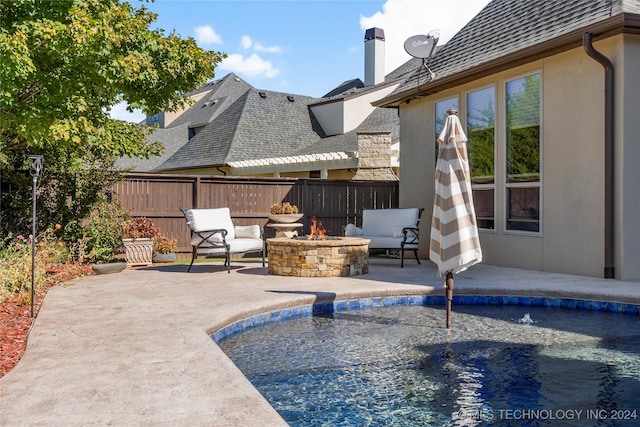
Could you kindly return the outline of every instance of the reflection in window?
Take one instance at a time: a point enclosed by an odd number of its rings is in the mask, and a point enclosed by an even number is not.
[[[506,157],[507,215],[507,230],[513,230],[539,232],[540,188],[540,74],[535,74],[510,81],[506,83]]]
[[[484,88],[467,94],[467,130],[469,163],[472,182],[474,205],[479,228],[495,229],[495,204],[494,200],[495,186],[495,157],[494,153],[495,139],[495,87]]]
[[[452,109],[458,109],[458,99],[459,98],[455,97],[440,101],[435,103],[435,139],[435,158],[437,163],[438,151],[438,145],[437,141],[445,122],[448,115],[447,110]]]

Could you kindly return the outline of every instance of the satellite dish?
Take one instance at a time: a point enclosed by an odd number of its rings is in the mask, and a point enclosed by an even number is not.
[[[421,58],[425,59],[430,57],[433,51],[435,45],[435,41],[433,37],[426,35],[415,35],[407,39],[404,44],[405,51],[410,55],[417,58]]]
[[[435,76],[435,73],[428,68],[428,63],[432,56],[439,38],[439,30],[432,30],[426,35],[416,35],[408,38],[404,44],[405,51],[411,56],[422,59],[423,65],[430,73],[432,80]]]

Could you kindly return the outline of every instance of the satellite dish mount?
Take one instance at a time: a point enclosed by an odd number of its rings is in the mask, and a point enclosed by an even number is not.
[[[432,30],[426,35],[416,35],[408,38],[404,44],[405,51],[411,56],[422,59],[422,63],[426,70],[430,73],[431,79],[435,78],[435,74],[429,67],[429,62],[435,50],[440,34],[439,30]]]

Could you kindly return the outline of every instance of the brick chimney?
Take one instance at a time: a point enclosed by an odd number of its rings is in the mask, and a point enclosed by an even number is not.
[[[365,68],[364,83],[365,87],[372,86],[384,82],[385,76],[384,63],[385,65],[385,38],[383,29],[373,27],[365,31]]]

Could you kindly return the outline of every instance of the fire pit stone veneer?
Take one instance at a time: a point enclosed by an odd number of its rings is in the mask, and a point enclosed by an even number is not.
[[[368,249],[369,239],[346,237],[335,239],[317,239],[275,238],[267,239],[268,259],[268,273],[283,276],[310,277],[333,277],[350,276],[368,273]]]

